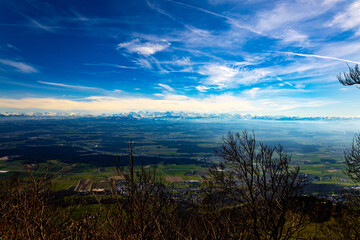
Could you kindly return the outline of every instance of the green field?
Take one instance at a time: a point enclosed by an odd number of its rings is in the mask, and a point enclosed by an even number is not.
[[[353,185],[343,172],[343,153],[346,147],[350,146],[354,134],[360,130],[360,123],[352,121],[267,121],[248,120],[228,121],[223,120],[213,121],[167,121],[137,120],[131,121],[95,119],[32,120],[6,121],[0,122],[0,151],[0,171],[10,171],[10,173],[0,173],[0,177],[5,178],[10,176],[12,172],[18,172],[25,176],[25,171],[22,163],[30,163],[34,162],[49,163],[54,174],[54,189],[67,189],[76,185],[79,180],[89,178],[101,181],[107,177],[115,175],[116,156],[120,156],[120,164],[128,165],[128,144],[131,139],[135,142],[134,152],[136,166],[156,166],[158,176],[164,180],[166,176],[177,176],[184,180],[201,180],[210,165],[218,161],[213,152],[222,142],[222,136],[226,135],[229,130],[233,132],[240,132],[246,129],[250,131],[254,130],[257,140],[273,146],[280,144],[284,146],[284,151],[292,156],[292,163],[301,167],[301,172],[306,173],[317,184],[334,184],[344,186]]]

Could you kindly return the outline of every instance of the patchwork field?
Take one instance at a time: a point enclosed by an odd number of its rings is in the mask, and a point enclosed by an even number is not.
[[[353,185],[343,172],[343,153],[346,147],[350,146],[354,134],[360,130],[360,122],[352,121],[271,121],[249,120],[219,120],[215,121],[203,120],[166,121],[144,120],[129,120],[90,118],[78,118],[80,119],[0,120],[0,177],[5,178],[11,175],[14,171],[25,176],[25,171],[22,164],[41,163],[49,163],[55,173],[54,183],[55,189],[67,189],[76,187],[80,180],[88,178],[95,182],[100,182],[110,176],[116,176],[115,166],[120,165],[124,166],[128,164],[128,144],[131,139],[134,143],[135,162],[137,166],[144,165],[148,168],[156,167],[158,176],[166,182],[175,183],[191,180],[202,180],[207,173],[207,169],[214,161],[218,161],[213,152],[222,143],[222,136],[226,135],[228,131],[235,132],[240,132],[244,130],[254,131],[258,141],[274,146],[283,145],[286,152],[292,155],[293,163],[299,165],[302,172],[307,174],[314,184],[333,184],[341,186],[349,186]]]

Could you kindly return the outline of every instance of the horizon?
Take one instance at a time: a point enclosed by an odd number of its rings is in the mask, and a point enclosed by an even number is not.
[[[143,0],[134,2],[122,1],[76,1],[49,2],[39,1],[6,1],[0,3],[0,85],[0,112],[79,112],[87,114],[113,114],[127,112],[185,112],[203,114],[233,114],[267,116],[329,117],[360,117],[360,103],[355,100],[360,94],[360,90],[354,86],[343,87],[336,78],[337,74],[360,62],[360,1],[326,0],[317,2],[307,1],[266,1],[204,0],[195,2],[184,0]]]
[[[321,116],[300,116],[278,115],[241,114],[235,113],[203,113],[179,111],[178,112],[170,111],[157,112],[145,111],[131,112],[109,113],[89,113],[78,111],[80,112],[35,112],[0,112],[0,118],[11,118],[11,119],[24,117],[26,119],[49,119],[56,118],[63,119],[70,118],[68,119],[83,118],[108,118],[131,119],[142,120],[140,119],[157,120],[207,120],[228,120],[232,121],[236,120],[243,121],[287,121],[291,122],[312,121],[349,121],[351,120],[356,121],[360,120],[360,117]]]

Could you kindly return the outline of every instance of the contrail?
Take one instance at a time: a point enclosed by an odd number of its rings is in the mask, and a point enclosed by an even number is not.
[[[206,9],[183,3],[171,0],[166,0],[166,1],[180,5],[190,8],[192,8],[209,14],[222,18],[232,21],[235,25],[237,27],[245,29],[252,32],[260,35],[264,35],[264,34],[250,27],[242,25],[236,19],[220,14],[210,11]]]
[[[345,62],[349,63],[360,64],[360,62],[356,62],[356,61],[349,60],[333,57],[328,56],[324,56],[312,54],[292,53],[294,52],[276,52],[279,53],[291,55],[307,57],[310,57],[324,59],[329,59],[339,61]]]

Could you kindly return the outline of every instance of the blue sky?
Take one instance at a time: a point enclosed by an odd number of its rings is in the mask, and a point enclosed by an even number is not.
[[[266,115],[315,116],[360,116],[360,89],[340,85],[335,76],[339,73],[360,62],[360,1],[324,0],[275,1],[247,0],[190,0],[74,1],[15,0],[0,2],[0,111],[21,112],[36,111],[110,113],[137,111],[178,111],[216,113],[233,113]]]

